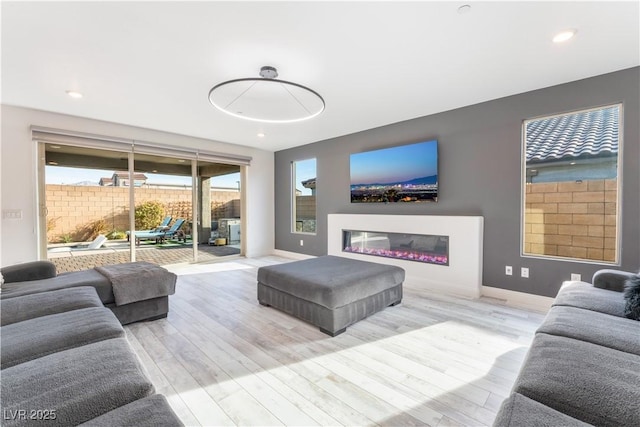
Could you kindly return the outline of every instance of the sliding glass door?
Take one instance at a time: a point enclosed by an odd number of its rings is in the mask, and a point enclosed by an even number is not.
[[[135,228],[136,260],[153,262],[162,265],[166,265],[198,261],[194,247],[197,243],[193,238],[193,227],[197,220],[197,213],[194,209],[193,197],[196,192],[193,185],[194,180],[192,163],[196,163],[196,159],[179,158],[140,153],[135,153],[133,180],[129,183],[134,186],[135,212]]]
[[[113,151],[56,144],[40,144],[42,178],[40,181],[41,219],[45,227],[41,237],[43,258],[49,259],[56,263],[59,271],[71,271],[88,268],[98,265],[126,262],[131,258],[127,239],[129,224],[130,199],[128,187],[113,185],[114,179],[128,169],[128,152]]]
[[[220,163],[207,159],[199,159],[196,153],[178,153],[167,150],[132,146],[130,150],[114,150],[61,143],[39,142],[39,182],[41,258],[53,261],[60,272],[81,270],[103,265],[133,261],[146,261],[162,265],[214,261],[224,256],[241,254],[242,225],[241,220],[241,166]]]

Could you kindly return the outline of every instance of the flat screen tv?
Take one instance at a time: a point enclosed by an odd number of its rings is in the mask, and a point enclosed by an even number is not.
[[[351,154],[350,159],[350,190],[352,203],[438,202],[438,147],[437,140],[431,140],[417,143]]]

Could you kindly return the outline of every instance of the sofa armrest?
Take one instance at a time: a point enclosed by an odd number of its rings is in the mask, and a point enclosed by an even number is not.
[[[35,261],[4,267],[0,270],[6,283],[28,281],[44,279],[55,277],[57,274],[55,264],[49,261]]]
[[[603,269],[596,272],[593,277],[592,282],[594,287],[621,292],[624,290],[624,286],[627,279],[634,275],[635,273],[609,269]]]

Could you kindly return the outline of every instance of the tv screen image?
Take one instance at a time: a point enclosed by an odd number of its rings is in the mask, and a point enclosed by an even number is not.
[[[438,196],[438,144],[436,139],[417,143],[351,154],[350,159],[350,190],[352,203],[385,203],[408,202],[437,202]]]

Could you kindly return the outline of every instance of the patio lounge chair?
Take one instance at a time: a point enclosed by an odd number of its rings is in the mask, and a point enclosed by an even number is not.
[[[171,216],[166,216],[163,220],[159,226],[153,229],[145,230],[136,230],[135,233],[137,235],[143,233],[149,233],[165,231],[165,230],[169,229],[169,223],[171,222],[172,218]],[[129,241],[130,237],[130,230],[125,231],[127,237],[127,241]]]
[[[93,241],[88,244],[72,246],[65,246],[48,249],[49,252],[62,252],[79,251],[86,250],[99,249],[108,240],[105,235],[99,234]]]
[[[169,230],[163,231],[143,233],[135,233],[136,244],[139,245],[141,240],[148,240],[155,239],[156,243],[163,243],[165,239],[174,236],[182,226],[184,224],[185,220],[181,218],[178,218]]]

